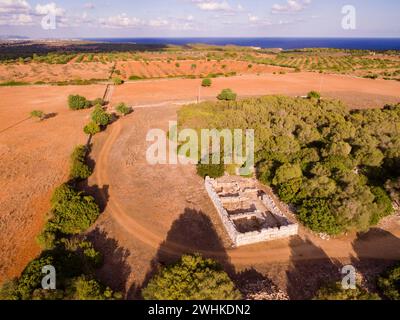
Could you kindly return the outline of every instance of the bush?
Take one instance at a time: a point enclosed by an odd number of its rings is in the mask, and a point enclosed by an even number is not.
[[[110,288],[102,286],[97,280],[90,278],[86,276],[80,276],[80,277],[73,279],[69,288],[68,292],[70,299],[77,300],[117,300],[122,299],[122,294],[113,292]]]
[[[205,161],[200,161],[197,165],[197,174],[203,178],[207,176],[211,178],[217,178],[223,176],[225,172],[225,165],[224,165],[222,156],[221,155],[221,160],[219,164],[213,164],[212,161],[212,155],[209,155],[209,164],[207,164],[201,163]]]
[[[178,263],[162,269],[154,278],[150,280],[146,288],[142,290],[143,298],[147,300],[236,300],[241,299],[241,295],[227,275],[217,263],[210,259],[205,259],[198,255],[184,255]]]
[[[121,79],[122,78],[117,77],[113,78],[113,84],[116,85],[121,85],[125,82]]]
[[[131,75],[129,78],[129,80],[134,81],[138,80],[142,80],[143,78],[139,76],[135,75]]]
[[[125,116],[125,115],[129,114],[133,111],[131,107],[128,107],[125,103],[121,103],[117,105],[116,110],[116,111]]]
[[[43,111],[37,110],[33,110],[30,114],[31,117],[34,118],[38,118],[39,120],[43,120],[45,117],[45,113]]]
[[[106,102],[105,100],[101,98],[98,98],[92,101],[92,105],[98,105],[103,106],[107,103]]]
[[[314,300],[342,300],[340,301],[347,300],[381,300],[377,294],[370,293],[359,285],[356,286],[356,289],[343,289],[342,284],[339,282],[331,285],[325,286],[320,288],[315,297]]]
[[[91,102],[84,97],[79,95],[70,95],[68,98],[68,104],[70,109],[73,110],[77,110],[89,108],[92,106]]]
[[[217,97],[218,100],[233,101],[235,101],[237,97],[237,94],[235,93],[230,89],[223,89],[222,91]]]
[[[311,91],[307,94],[307,98],[310,99],[315,99],[319,100],[321,97],[320,93],[319,93],[315,91]]]
[[[388,299],[393,300],[400,300],[400,265],[398,265],[392,268],[391,268],[378,278],[378,286],[382,292]]]
[[[66,184],[63,184],[54,191],[51,201],[53,206],[52,213],[53,213],[53,217],[48,223],[55,229],[65,234],[77,234],[86,230],[95,222],[99,215],[99,208],[95,202],[94,198],[90,196],[86,196],[81,192],[76,192],[73,188]]]
[[[210,87],[212,84],[212,80],[210,78],[206,78],[202,80],[202,86],[205,87]]]
[[[92,170],[85,164],[86,153],[87,151],[85,146],[81,145],[76,147],[72,155],[71,156],[71,161],[70,178],[73,179],[82,179],[82,180],[86,179],[92,174]]]
[[[104,110],[100,105],[97,105],[94,110],[91,116],[91,118],[93,121],[94,122],[101,126],[106,126],[110,123],[111,119],[111,115],[107,114]]]
[[[92,135],[94,135],[100,132],[101,130],[100,126],[95,122],[93,121],[86,125],[83,130],[85,134]]]
[[[328,202],[324,199],[313,198],[305,200],[298,211],[299,215],[299,220],[305,225],[315,232],[324,232],[333,235],[340,233],[342,230],[338,225],[336,218],[332,213],[328,205]]]

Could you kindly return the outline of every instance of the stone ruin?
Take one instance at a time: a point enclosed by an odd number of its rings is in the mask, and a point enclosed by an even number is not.
[[[229,236],[235,246],[239,246],[285,238],[298,234],[298,224],[294,223],[289,220],[271,197],[257,187],[257,180],[234,176],[227,176],[216,179],[206,177],[205,182],[205,187],[218,212],[220,217]]]

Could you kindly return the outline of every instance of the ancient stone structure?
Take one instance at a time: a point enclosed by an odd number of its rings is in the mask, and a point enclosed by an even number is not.
[[[298,224],[291,222],[279,208],[272,198],[264,192],[257,188],[257,181],[254,179],[247,179],[242,177],[232,176],[227,176],[217,179],[205,178],[205,187],[218,212],[228,234],[235,246],[239,246],[289,237],[298,233]]]

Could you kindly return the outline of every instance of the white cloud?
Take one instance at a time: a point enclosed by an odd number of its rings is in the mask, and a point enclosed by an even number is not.
[[[129,17],[126,13],[124,13],[115,16],[111,16],[107,18],[100,18],[99,21],[100,25],[107,28],[115,28],[132,27],[136,27],[142,25],[142,21],[139,19],[135,17]]]
[[[154,19],[150,20],[147,24],[151,27],[160,27],[167,26],[169,25],[169,21],[165,19],[157,18],[159,19]]]
[[[274,4],[272,7],[272,13],[276,14],[281,13],[293,13],[303,11],[311,2],[311,0],[287,0],[286,4]]]
[[[23,13],[25,14],[29,12],[31,8],[28,2],[24,0],[0,0],[0,13],[1,15],[6,14],[19,14]]]
[[[57,7],[57,6],[53,1],[52,3],[44,4],[45,5],[38,4],[35,8],[35,13],[39,15],[45,15],[52,14],[58,16],[63,16],[65,15],[65,11],[63,8]]]
[[[206,0],[192,0],[192,2],[196,3],[196,6],[200,9],[204,11],[232,11],[233,9],[230,4],[226,1]]]

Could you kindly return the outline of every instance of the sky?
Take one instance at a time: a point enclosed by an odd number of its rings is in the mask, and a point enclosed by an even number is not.
[[[0,35],[23,36],[34,38],[77,38],[110,37],[312,37],[400,37],[400,0],[395,0],[192,0],[97,0],[89,1],[67,0],[52,1],[20,0],[0,0]],[[346,4],[355,8],[355,28],[343,28],[342,21],[345,17],[341,10]]]

